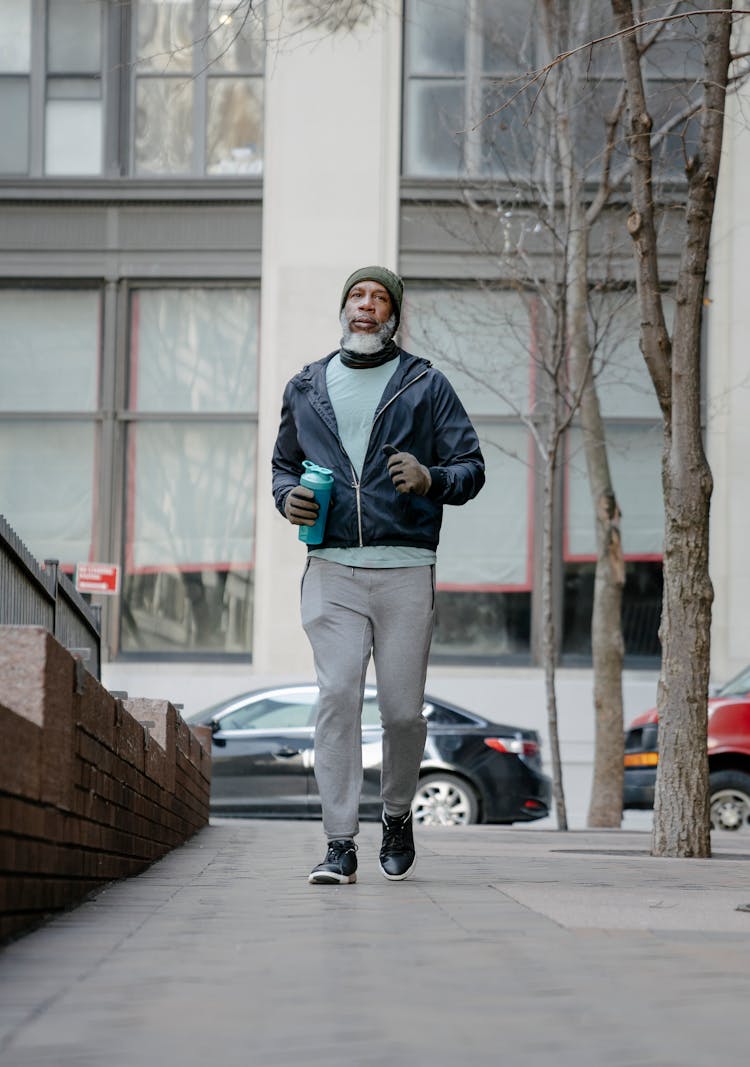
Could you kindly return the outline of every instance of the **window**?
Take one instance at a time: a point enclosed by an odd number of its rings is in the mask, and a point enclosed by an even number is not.
[[[661,479],[662,426],[657,400],[639,346],[639,312],[633,293],[623,292],[592,296],[592,332],[597,348],[595,369],[600,406],[604,419],[610,473],[622,515],[620,526],[626,567],[622,620],[626,654],[630,657],[657,657],[660,653],[658,637],[662,598],[663,505]],[[566,656],[591,656],[591,628],[596,550],[594,515],[580,429],[573,426],[566,441],[565,510],[563,537],[564,577],[562,651]]]
[[[0,154],[0,175],[100,175],[103,168],[104,85],[103,28],[104,6],[101,0],[0,0],[0,119],[4,133]],[[43,65],[35,66],[31,57],[44,56]]]
[[[519,136],[513,127],[512,116],[525,117],[523,96],[494,123],[477,124],[479,119],[497,108],[502,99],[500,89],[510,77],[533,67],[528,0],[507,0],[502,6],[479,0],[412,0],[407,4],[404,145],[404,170],[409,176],[440,177],[476,176],[504,171],[514,146],[527,159],[528,135]]]
[[[3,513],[35,557],[58,559],[66,570],[72,570],[77,562],[90,560],[94,535],[96,450],[99,438],[100,292],[92,289],[0,289],[0,320],[3,338],[0,353],[0,495]]]
[[[542,375],[536,373],[535,347],[540,313],[534,296],[490,286],[434,286],[410,285],[404,320],[405,347],[427,356],[452,382],[477,428],[486,462],[487,482],[477,498],[460,508],[445,508],[437,568],[436,630],[431,651],[435,659],[530,659],[534,600],[535,532],[541,525],[536,453],[528,427],[542,407]],[[621,527],[626,561],[623,626],[627,654],[631,657],[659,656],[658,630],[661,610],[661,561],[663,526],[661,483],[661,419],[654,392],[638,346],[638,310],[632,291],[591,295],[591,333],[595,346],[594,368],[605,425],[610,468],[623,516]],[[579,426],[575,425],[568,432],[563,452],[565,505],[554,534],[562,559],[561,650],[565,656],[591,658],[590,629],[596,552],[594,518]]]
[[[291,692],[254,700],[221,716],[218,721],[221,731],[254,730],[265,731],[312,727],[318,698],[317,690]]]
[[[4,133],[0,150],[0,177],[91,177],[102,176],[185,177],[237,175],[260,177],[262,172],[264,43],[262,6],[247,0],[0,0],[0,119]]]
[[[403,167],[405,176],[418,178],[530,180],[541,175],[543,162],[549,162],[549,139],[538,83],[524,85],[524,74],[541,68],[550,59],[542,34],[540,14],[533,0],[505,0],[501,5],[487,0],[406,0],[406,26]],[[690,106],[700,89],[698,82],[701,73],[700,24],[693,19],[666,25],[645,57],[645,83],[655,131],[661,131],[667,116]],[[598,174],[605,137],[605,121],[618,98],[622,84],[619,51],[615,42],[594,47],[578,64],[574,107],[567,112],[581,165],[592,178]],[[671,178],[681,176],[696,136],[696,120],[687,115],[670,130],[661,133],[655,153],[656,171]],[[573,30],[575,44],[597,39],[613,32],[610,4],[591,4],[590,24]],[[649,4],[647,15],[651,20],[672,7],[665,1]],[[562,40],[556,50],[563,51],[568,43]]]
[[[530,655],[531,628],[533,456],[529,434],[520,417],[528,413],[531,396],[531,332],[529,314],[523,300],[516,293],[495,289],[445,288],[438,289],[411,287],[405,320],[406,346],[418,353],[427,354],[436,367],[446,373],[476,425],[486,464],[486,484],[478,496],[461,508],[445,508],[437,568],[436,627],[431,653],[437,658],[467,658]]]
[[[249,0],[135,0],[133,173],[140,175],[197,174],[235,174],[260,175],[262,167],[263,45],[257,14]]]
[[[126,652],[208,652],[247,653],[251,646],[253,591],[258,293],[254,290],[238,288],[133,289],[130,299],[130,317],[125,564],[120,648]]]

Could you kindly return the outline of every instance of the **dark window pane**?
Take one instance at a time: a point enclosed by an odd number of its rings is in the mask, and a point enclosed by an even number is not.
[[[55,0],[48,5],[47,40],[47,60],[49,73],[99,73],[101,68],[101,4],[96,0]]]
[[[157,78],[140,78],[136,86],[135,167],[137,174],[188,173],[192,167],[193,136],[192,125],[193,97],[193,82],[189,79]]]
[[[56,558],[65,566],[92,559],[94,513],[95,427],[91,423],[48,419],[44,421],[15,421],[0,423],[0,498],[2,510],[12,523],[18,534],[37,559]]]
[[[463,83],[448,83],[436,81],[411,82],[408,88],[405,134],[405,169],[407,174],[418,174],[428,176],[457,177],[460,171],[462,156],[462,131],[465,125],[463,113]]]
[[[31,0],[0,0],[0,73],[28,73],[30,69],[31,41]],[[8,127],[4,124],[2,128],[5,134]]]
[[[164,569],[126,575],[122,598],[121,649],[126,652],[239,652],[246,653],[250,650],[254,578],[251,570],[226,567],[221,569],[188,570]]]
[[[523,179],[529,177],[534,159],[541,149],[547,151],[547,143],[542,144],[537,134],[533,108],[534,93],[530,90],[519,93],[519,84],[505,85],[501,82],[483,82],[482,93],[482,113],[474,121],[481,121],[481,173],[501,178],[510,178],[515,175]]]
[[[210,77],[208,81],[207,95],[206,168],[209,174],[222,174],[241,173],[257,176],[262,175],[263,87],[261,79],[224,77],[220,78]]]
[[[184,0],[137,0],[136,20],[137,26],[137,37],[136,41],[138,72],[146,70],[162,72],[169,71],[173,73],[191,71],[193,64],[193,46],[196,39],[193,26],[193,4]]]
[[[237,288],[191,288],[137,290],[132,294],[130,348],[130,407],[142,411],[192,412],[249,411],[256,409],[258,295],[256,290]]]
[[[94,290],[0,289],[0,319],[3,335],[0,351],[0,411],[94,411],[98,403],[97,388],[99,377],[100,333],[100,294]]]
[[[253,566],[255,439],[253,427],[242,424],[153,423],[134,425],[129,436],[126,558],[122,626],[122,648],[126,651],[246,652],[250,650],[253,585]]]
[[[483,72],[488,73],[516,73],[520,70],[532,70],[535,66],[533,40],[534,21],[533,16],[533,7],[528,0],[506,0],[501,4],[488,2],[483,5]]]
[[[626,657],[660,657],[660,645],[658,637],[662,600],[662,566],[660,562],[630,561],[626,563],[626,582],[623,594],[622,623]],[[562,651],[564,655],[591,658],[591,622],[595,566],[594,562],[569,562],[565,566]]]
[[[470,717],[448,708],[441,706],[431,706],[428,712],[427,717],[429,723],[435,726],[469,726],[474,725],[474,721]]]
[[[0,174],[24,174],[28,171],[29,131],[29,84],[27,78],[2,78],[0,82],[0,128],[3,132],[0,142]]]
[[[443,0],[438,5],[432,0],[412,0],[408,6],[407,34],[408,50],[408,63],[412,73],[449,74],[460,74],[464,69],[466,13],[466,0]]]
[[[469,660],[515,656],[528,657],[530,649],[531,594],[527,592],[511,593],[438,591],[436,599],[436,623],[432,646],[432,658]]]
[[[653,138],[659,138],[660,131],[664,130],[676,114],[685,115],[702,97],[702,85],[693,81],[650,81],[648,85],[649,108],[653,124]],[[682,175],[685,169],[686,161],[696,154],[700,130],[700,120],[698,116],[682,118],[654,147],[654,173],[661,176]]]
[[[262,71],[264,59],[263,18],[251,0],[210,0],[209,5],[207,30],[203,47],[202,66],[210,67],[212,71],[247,73],[258,73]]]

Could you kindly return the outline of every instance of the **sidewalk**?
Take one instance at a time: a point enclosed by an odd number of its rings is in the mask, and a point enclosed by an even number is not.
[[[418,832],[419,863],[412,880],[389,884],[377,871],[378,826],[365,823],[359,841],[360,875],[356,886],[309,886],[306,872],[322,857],[319,823],[240,821],[214,824],[136,879],[110,886],[84,905],[0,950],[0,1066],[5,1067],[304,1067],[490,1067],[702,1067],[746,1061],[750,1044],[750,914],[735,909],[750,902],[750,836],[715,835],[713,860],[658,860],[648,856],[649,835],[622,831],[575,832],[483,827]]]

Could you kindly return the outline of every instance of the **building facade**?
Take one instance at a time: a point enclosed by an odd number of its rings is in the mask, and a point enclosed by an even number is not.
[[[405,279],[407,298],[401,342],[446,369],[478,427],[488,463],[488,485],[473,503],[446,516],[438,572],[438,618],[430,676],[433,692],[546,732],[539,651],[541,488],[533,412],[545,409],[539,348],[544,299],[508,268],[507,247],[523,229],[532,262],[543,264],[547,254],[535,236],[530,179],[544,154],[531,126],[474,121],[494,110],[498,86],[544,59],[522,0],[361,5],[365,14],[354,28],[331,27],[320,5],[201,0],[0,0],[0,109],[8,135],[0,149],[1,510],[37,558],[57,557],[70,571],[83,560],[118,563],[122,576],[119,596],[104,599],[105,685],[138,696],[167,697],[191,710],[271,680],[308,677],[313,666],[297,613],[303,547],[272,505],[269,465],[285,383],[301,366],[337,347],[340,287],[352,268],[374,261],[397,269]],[[655,695],[661,589],[660,435],[657,406],[639,353],[630,282],[632,254],[615,209],[595,232],[604,286],[593,303],[601,401],[623,522],[628,581],[625,602],[627,716],[647,707]],[[750,579],[741,551],[747,507],[740,491],[746,396],[740,355],[743,324],[736,218],[746,213],[737,179],[748,141],[736,123],[728,140],[707,331],[708,441],[714,472],[715,673],[722,678],[745,664],[742,585]],[[584,798],[593,737],[589,628],[595,536],[578,429],[566,439],[564,473],[559,480],[555,573],[564,754]],[[618,90],[605,62],[583,107]],[[671,86],[687,76],[666,56],[651,73]],[[680,203],[679,175],[665,159],[665,195]],[[678,235],[664,262],[667,282],[680,252]]]

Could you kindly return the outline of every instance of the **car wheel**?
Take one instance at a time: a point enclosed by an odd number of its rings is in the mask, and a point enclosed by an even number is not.
[[[466,825],[477,822],[479,806],[476,792],[466,781],[454,775],[437,773],[425,776],[420,782],[412,806],[413,820],[419,826],[441,826]]]
[[[710,776],[710,814],[711,828],[717,830],[731,830],[750,829],[750,775],[739,771],[726,770],[714,772]]]

